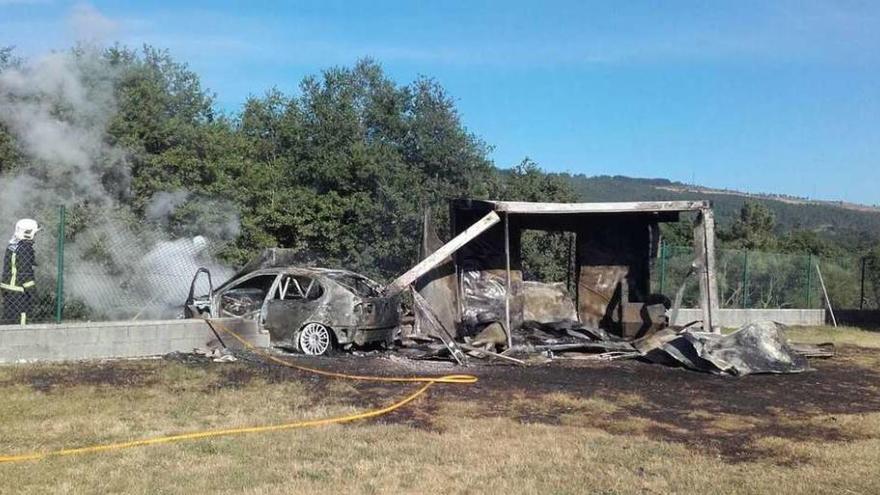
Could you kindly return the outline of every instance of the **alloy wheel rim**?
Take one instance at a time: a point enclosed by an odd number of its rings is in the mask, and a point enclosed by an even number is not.
[[[299,339],[300,348],[305,354],[312,355],[320,355],[328,350],[330,343],[330,337],[328,329],[322,325],[315,323],[311,323],[304,326]]]

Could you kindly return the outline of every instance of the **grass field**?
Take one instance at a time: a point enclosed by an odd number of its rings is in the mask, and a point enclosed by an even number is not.
[[[880,333],[823,329],[791,330],[791,340],[806,342],[832,341],[840,343],[835,359],[813,362],[818,371],[798,375],[722,378],[633,361],[600,364],[560,362],[524,369],[496,366],[467,369],[480,376],[479,384],[437,386],[411,406],[378,420],[312,429],[238,436],[12,464],[0,464],[0,492],[5,493],[444,493],[880,493]],[[245,361],[229,364],[168,359],[49,365],[0,366],[0,455],[64,448],[212,428],[266,424],[347,413],[392,402],[414,388],[410,386],[353,383]],[[342,357],[309,361],[318,366],[349,371],[413,374],[413,365],[377,358]],[[430,373],[461,371],[432,364]]]

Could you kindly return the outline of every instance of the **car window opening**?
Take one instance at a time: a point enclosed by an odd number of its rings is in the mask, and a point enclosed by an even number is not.
[[[308,277],[287,275],[282,280],[279,284],[274,298],[282,300],[316,300],[323,294],[323,290],[320,284],[314,279]]]
[[[336,282],[350,290],[358,296],[368,298],[380,297],[378,287],[372,282],[364,277],[360,277],[350,274],[329,274],[328,276]]]
[[[264,299],[277,275],[261,275],[250,278],[240,283],[222,294],[220,304],[220,312],[222,316],[234,316],[239,317],[248,315],[257,312],[261,309]]]

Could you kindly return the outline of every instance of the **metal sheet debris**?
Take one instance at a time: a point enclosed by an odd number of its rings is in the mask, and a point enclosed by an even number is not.
[[[774,322],[746,325],[730,334],[722,335],[687,329],[678,334],[673,338],[657,340],[657,347],[643,350],[644,356],[651,361],[661,363],[676,363],[689,369],[717,374],[736,376],[764,373],[800,373],[811,369],[806,357],[795,350]]]

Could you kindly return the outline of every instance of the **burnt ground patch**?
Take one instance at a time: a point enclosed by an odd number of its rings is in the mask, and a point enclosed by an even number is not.
[[[562,416],[582,413],[590,417],[583,423],[616,434],[632,433],[626,419],[642,419],[649,425],[638,432],[653,439],[679,443],[734,462],[766,458],[782,464],[796,464],[804,460],[792,455],[783,455],[756,445],[757,440],[770,437],[799,441],[842,442],[865,438],[848,432],[837,424],[834,415],[880,412],[880,372],[859,363],[880,360],[880,350],[842,346],[834,359],[812,361],[815,371],[790,375],[756,375],[739,378],[716,376],[632,360],[603,363],[561,361],[525,368],[506,366],[473,366],[464,370],[434,364],[422,372],[434,374],[465,372],[477,375],[481,380],[473,386],[437,385],[430,392],[431,398],[384,417],[383,422],[396,422],[430,430],[440,430],[431,424],[435,405],[445,400],[467,401],[475,408],[477,416],[502,416],[528,423],[559,424]],[[314,365],[350,373],[373,374],[415,374],[413,368],[387,359],[342,357]],[[612,415],[546,400],[549,394],[560,393],[579,399],[604,399],[618,408]],[[733,418],[744,423],[742,427],[717,425],[716,417]],[[512,401],[511,397],[526,397],[534,401]],[[622,397],[637,397],[637,400],[618,400]]]
[[[126,362],[72,363],[45,365],[16,373],[11,377],[0,380],[0,387],[21,384],[27,385],[36,391],[47,393],[68,387],[77,386],[106,386],[120,388],[149,387],[159,382],[159,370],[154,367],[145,367],[141,362],[129,361]]]

